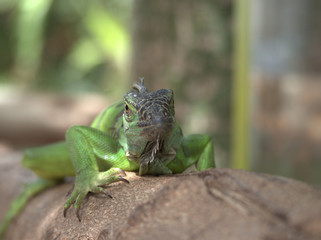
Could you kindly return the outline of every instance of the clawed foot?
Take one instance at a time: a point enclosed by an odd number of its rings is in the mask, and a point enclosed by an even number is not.
[[[130,182],[122,176],[126,176],[125,172],[118,168],[112,168],[105,172],[86,172],[77,176],[73,189],[71,194],[64,205],[63,216],[66,217],[67,211],[73,203],[76,210],[76,215],[79,221],[81,221],[79,212],[81,204],[89,192],[96,193],[102,193],[111,198],[113,197],[102,187],[114,182],[121,181],[128,183]]]

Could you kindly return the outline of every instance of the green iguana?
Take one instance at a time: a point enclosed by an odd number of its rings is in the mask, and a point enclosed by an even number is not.
[[[22,164],[39,176],[38,180],[26,186],[21,195],[16,198],[8,211],[0,230],[2,235],[13,217],[17,215],[26,204],[29,198],[37,193],[60,182],[67,176],[76,176],[74,187],[71,194],[65,203],[63,213],[64,217],[68,208],[73,204],[78,218],[80,222],[79,210],[82,202],[88,193],[104,193],[111,197],[102,187],[117,181],[129,182],[124,177],[124,171],[138,171],[140,176],[147,174],[154,175],[180,173],[194,165],[198,171],[215,167],[213,144],[210,136],[196,134],[184,136],[175,118],[173,90],[161,89],[150,93],[144,85],[143,77],[140,84],[135,84],[130,92],[125,95],[123,100],[108,107],[97,116],[90,127],[77,125],[70,127],[66,133],[66,141],[26,150],[23,157]]]

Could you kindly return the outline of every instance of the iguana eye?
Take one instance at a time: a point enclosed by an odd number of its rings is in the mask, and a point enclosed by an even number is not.
[[[127,122],[128,121],[130,121],[132,119],[133,115],[132,111],[126,103],[125,105],[125,109],[124,109]]]

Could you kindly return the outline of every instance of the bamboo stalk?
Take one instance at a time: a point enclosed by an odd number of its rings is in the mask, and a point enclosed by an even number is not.
[[[234,57],[234,68],[232,100],[232,144],[231,165],[233,168],[248,169],[250,168],[249,159],[249,119],[248,100],[249,78],[248,74],[249,66],[249,12],[250,0],[235,0],[235,18]]]

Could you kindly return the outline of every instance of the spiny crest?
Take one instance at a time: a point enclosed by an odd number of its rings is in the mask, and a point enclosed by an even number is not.
[[[140,77],[140,81],[141,81],[140,85],[137,83],[134,84],[132,88],[140,93],[148,92],[148,90],[144,85],[144,77]]]

